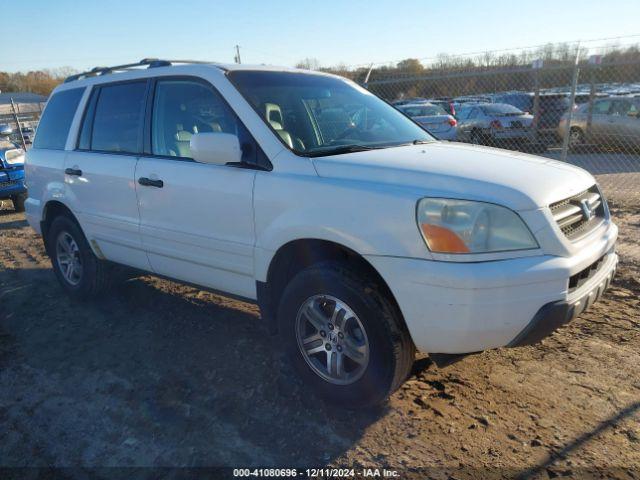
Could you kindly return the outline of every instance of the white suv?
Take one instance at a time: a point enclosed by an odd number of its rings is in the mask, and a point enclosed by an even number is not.
[[[462,354],[491,348],[532,344],[576,316],[597,299],[611,281],[618,261],[614,249],[617,232],[594,178],[584,170],[552,160],[495,149],[438,142],[406,116],[353,82],[336,76],[292,69],[145,60],[135,64],[95,70],[71,77],[54,91],[44,112],[25,168],[29,194],[26,206],[28,222],[42,235],[59,282],[73,297],[85,298],[104,292],[118,264],[257,301],[271,332],[278,332],[300,375],[325,398],[353,406],[380,403],[406,379],[417,348],[443,361],[443,354]]]

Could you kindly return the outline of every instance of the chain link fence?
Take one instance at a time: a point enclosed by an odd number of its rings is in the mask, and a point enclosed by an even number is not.
[[[10,141],[26,150],[31,144],[45,103],[30,103],[16,102],[12,97],[9,103],[4,104],[0,104],[0,135]]]
[[[625,239],[623,253],[636,262],[640,262],[640,122],[640,48],[636,45],[596,45],[595,44],[551,45],[516,52],[484,52],[479,54],[459,56],[442,55],[436,58],[421,61],[408,59],[394,64],[346,68],[340,73],[355,80],[411,117],[438,139],[484,145],[543,156],[575,165],[587,170],[595,176],[607,198]]]

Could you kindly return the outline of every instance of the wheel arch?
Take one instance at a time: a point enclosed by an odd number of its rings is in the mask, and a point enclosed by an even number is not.
[[[262,316],[266,320],[271,333],[277,333],[277,323],[276,316],[279,300],[288,282],[301,270],[315,264],[326,261],[337,261],[345,264],[364,275],[375,284],[382,294],[387,297],[404,323],[404,319],[394,295],[384,279],[368,260],[352,249],[334,241],[309,238],[293,240],[281,246],[272,257],[267,270],[266,281],[256,281],[257,300]]]
[[[47,253],[47,254],[52,255],[48,250],[48,243],[47,239],[49,230],[52,223],[55,218],[61,215],[66,216],[76,223],[81,231],[82,229],[78,221],[78,220],[70,208],[63,203],[57,200],[49,200],[44,206],[42,210],[42,215],[40,223],[41,228],[41,232]]]

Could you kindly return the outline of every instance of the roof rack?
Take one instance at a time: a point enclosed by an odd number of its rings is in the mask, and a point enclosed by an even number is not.
[[[167,66],[171,66],[175,64],[215,64],[215,62],[188,60],[169,60],[153,58],[146,58],[134,63],[126,64],[109,67],[95,67],[88,71],[72,75],[65,79],[64,83],[66,83],[90,77],[104,75],[112,73],[134,69],[145,66],[148,68],[154,68]]]

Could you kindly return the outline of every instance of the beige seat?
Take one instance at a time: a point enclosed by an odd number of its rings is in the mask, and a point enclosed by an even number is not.
[[[190,141],[194,133],[198,133],[198,128],[194,124],[193,129],[193,133],[183,129],[183,125],[179,124],[177,126],[178,130],[174,136],[174,143],[173,147],[170,151],[172,156],[176,156],[190,158],[191,156],[190,145]],[[212,122],[210,126],[212,132],[221,132],[222,130],[221,126],[216,122]]]
[[[281,109],[279,105],[272,103],[265,103],[265,116],[270,125],[290,148],[294,148],[299,151],[301,151],[305,149],[303,142],[298,138],[291,136],[291,134],[284,129],[284,124]]]

